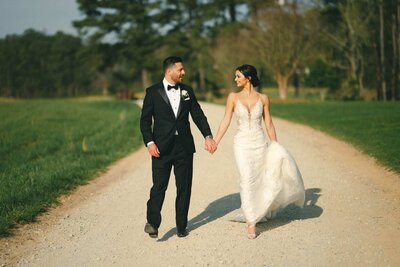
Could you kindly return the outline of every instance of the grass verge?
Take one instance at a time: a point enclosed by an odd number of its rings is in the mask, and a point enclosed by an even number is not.
[[[372,156],[395,172],[400,172],[400,140],[399,136],[400,130],[400,103],[364,102],[331,102],[309,103],[271,103],[271,111],[272,115],[313,127],[352,144],[365,153]]]
[[[102,101],[58,100],[37,100],[6,102],[0,102],[0,160],[0,236],[8,235],[13,224],[33,221],[37,214],[47,209],[51,204],[55,203],[60,194],[67,192],[79,185],[84,184],[114,161],[128,154],[141,144],[141,135],[139,129],[140,108],[131,102],[114,100],[108,101]]]

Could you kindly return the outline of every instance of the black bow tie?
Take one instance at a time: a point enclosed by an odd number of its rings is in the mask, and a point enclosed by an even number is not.
[[[177,84],[173,86],[172,85],[168,85],[167,88],[167,90],[176,89],[176,91],[179,87],[179,85]]]

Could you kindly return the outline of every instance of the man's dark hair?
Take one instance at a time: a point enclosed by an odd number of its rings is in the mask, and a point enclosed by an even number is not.
[[[166,70],[171,67],[176,63],[181,62],[181,63],[183,62],[181,58],[176,56],[171,56],[164,59],[163,64],[163,66],[164,74]]]

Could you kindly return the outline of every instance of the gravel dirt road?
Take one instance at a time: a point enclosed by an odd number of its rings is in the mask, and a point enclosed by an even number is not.
[[[289,150],[296,160],[302,173],[306,189],[306,205],[302,210],[290,207],[281,212],[277,218],[258,225],[259,237],[254,240],[246,239],[244,224],[230,221],[240,210],[238,176],[233,155],[232,144],[237,122],[233,120],[230,129],[214,155],[209,155],[203,148],[204,142],[197,129],[192,127],[196,139],[197,151],[195,155],[193,190],[189,218],[189,237],[179,239],[175,234],[174,212],[175,188],[174,179],[172,175],[163,209],[163,219],[158,239],[151,239],[143,232],[147,201],[151,184],[151,163],[145,147],[110,166],[108,171],[88,184],[77,189],[71,195],[60,198],[62,204],[39,217],[37,222],[19,227],[12,237],[0,239],[0,266],[253,266],[400,266],[400,176],[390,172],[375,163],[373,159],[359,152],[349,145],[308,127],[275,118],[274,122],[277,130],[279,142]],[[222,106],[201,103],[215,133],[225,110]]]

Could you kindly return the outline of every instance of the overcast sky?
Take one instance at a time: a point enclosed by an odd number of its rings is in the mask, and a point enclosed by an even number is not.
[[[72,26],[71,21],[81,18],[77,3],[73,0],[0,0],[0,38],[2,38],[8,34],[22,34],[26,29],[30,28],[50,34],[52,34],[60,30],[67,33],[76,34],[76,30]]]

